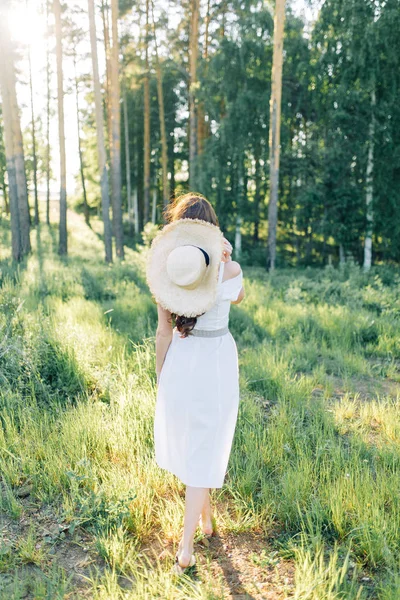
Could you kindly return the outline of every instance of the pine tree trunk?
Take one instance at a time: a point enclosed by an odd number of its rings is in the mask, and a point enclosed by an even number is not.
[[[189,166],[190,185],[193,190],[197,185],[197,171],[196,167],[197,149],[197,129],[196,118],[195,91],[197,80],[198,39],[199,23],[199,0],[191,0],[191,14],[190,37],[189,76]]]
[[[170,196],[170,192],[168,176],[168,155],[167,140],[165,122],[164,100],[162,74],[158,52],[157,41],[156,28],[154,16],[154,2],[152,1],[152,16],[154,35],[156,59],[157,89],[158,94],[160,126],[161,148],[162,182],[163,204],[164,208],[169,204]]]
[[[81,135],[80,115],[79,108],[79,89],[77,73],[76,66],[76,54],[74,49],[73,57],[75,80],[75,91],[76,107],[77,125],[78,145],[78,149],[80,168],[81,183],[82,187],[83,197],[83,208],[85,221],[87,225],[90,225],[89,208],[87,200],[86,186],[85,182],[84,167],[84,163],[82,150]]]
[[[371,93],[371,110],[372,112],[369,127],[369,142],[367,163],[366,176],[366,233],[364,247],[364,263],[363,267],[364,271],[369,271],[372,263],[372,249],[373,219],[373,179],[374,157],[375,116],[376,94],[374,87]]]
[[[5,27],[5,21],[2,21],[3,16],[0,11],[0,54],[3,58],[0,62],[0,88],[2,99],[2,110],[4,125],[4,141],[9,190],[9,197],[11,224],[11,236],[12,256],[13,260],[20,261],[23,255],[21,245],[18,202],[18,190],[16,177],[15,156],[12,108],[9,86],[10,84],[9,77],[7,72],[10,67],[10,61],[4,59],[7,55],[6,42],[6,38],[3,34]]]
[[[107,263],[112,263],[112,235],[110,217],[110,209],[109,186],[106,158],[106,152],[104,136],[104,122],[100,83],[98,65],[97,46],[95,20],[95,15],[94,0],[88,0],[88,7],[92,64],[95,103],[96,131],[97,138],[98,160],[99,167],[102,205],[102,213],[104,229],[105,259]]]
[[[269,143],[270,167],[270,193],[268,211],[268,264],[270,271],[274,271],[276,258],[276,246],[278,203],[279,173],[280,147],[281,96],[282,92],[282,73],[283,51],[283,43],[285,12],[285,0],[276,0],[274,24],[274,37],[273,60],[271,81],[270,118]]]
[[[63,78],[62,34],[61,13],[61,9],[60,0],[54,0],[53,5],[55,20],[56,46],[57,70],[58,121],[59,131],[60,161],[60,204],[59,227],[59,255],[66,255],[68,251],[67,242],[67,206],[66,183],[66,161],[65,140],[64,117],[64,101]]]
[[[49,42],[49,0],[46,0],[47,34],[46,43],[46,75],[47,95],[46,118],[46,193],[46,223],[50,225],[50,65]]]
[[[210,135],[208,124],[205,119],[205,106],[203,101],[199,101],[197,113],[197,152],[200,156],[203,152],[205,139]],[[207,8],[205,20],[205,36],[203,57],[204,61],[204,76],[206,79],[208,67],[208,57],[209,35],[210,11],[210,0],[207,0]]]
[[[150,110],[149,71],[149,6],[149,0],[146,0],[146,28],[145,51],[145,69],[146,71],[144,81],[144,187],[143,191],[144,201],[144,225],[149,221],[150,213]]]
[[[29,48],[28,54],[29,74],[30,100],[31,116],[32,151],[33,165],[34,196],[34,221],[35,225],[38,225],[40,220],[39,215],[38,192],[37,175],[37,163],[35,119],[34,111],[33,88],[32,74],[31,63],[31,53]]]

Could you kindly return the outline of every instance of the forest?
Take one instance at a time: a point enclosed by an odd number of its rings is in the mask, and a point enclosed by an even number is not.
[[[400,139],[400,0],[103,0],[0,0],[0,600],[92,600],[398,600],[400,587]],[[241,406],[224,488],[212,490],[218,533],[211,540],[196,532],[196,569],[176,581],[170,570],[182,526],[185,491],[179,480],[154,463],[153,424],[156,393],[155,357],[156,305],[146,284],[145,267],[150,245],[165,220],[165,210],[178,195],[191,191],[204,195],[216,210],[221,230],[233,246],[232,258],[242,265],[246,295],[242,304],[231,307],[230,329],[238,345]]]
[[[10,126],[9,156],[15,154],[19,221],[13,224],[21,232],[20,249],[13,240],[15,259],[27,253],[29,226],[49,217],[49,199],[59,197],[59,253],[67,253],[66,204],[83,213],[88,223],[92,215],[103,219],[106,260],[124,256],[124,246],[142,242],[142,233],[147,223],[161,224],[163,209],[173,197],[189,189],[202,193],[214,204],[223,231],[232,238],[237,259],[256,265],[272,266],[267,246],[270,187],[270,108],[274,19],[273,8],[264,2],[248,1],[157,3],[151,0],[134,5],[127,0],[109,5],[105,0],[98,6],[84,2],[52,5],[38,2],[36,19],[42,21],[46,56],[41,72],[33,68],[28,44],[14,42],[2,18],[2,87],[9,90],[10,108],[3,99],[0,138],[0,181],[4,214],[13,213],[12,175],[7,175],[7,122]],[[278,266],[342,264],[351,259],[368,269],[373,262],[399,262],[399,133],[399,6],[397,1],[329,0],[314,8],[314,21],[304,19],[286,6],[281,82],[280,153],[276,242]],[[71,156],[66,155],[65,128],[78,128],[75,145],[66,147],[80,158],[70,197],[66,198],[66,172],[71,170]],[[19,119],[16,84],[20,78],[28,115],[23,130]],[[64,117],[65,95],[73,96],[77,108]],[[23,10],[17,2],[2,1],[3,10]],[[39,88],[42,99],[40,110],[36,110],[34,94]],[[58,120],[58,132],[51,133],[50,121]],[[29,192],[30,212],[26,208],[25,179]],[[38,189],[41,194],[44,215],[39,215]],[[55,162],[60,165],[57,183],[53,174]]]

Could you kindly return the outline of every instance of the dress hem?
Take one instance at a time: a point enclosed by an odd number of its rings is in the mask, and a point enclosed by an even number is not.
[[[223,487],[224,483],[224,480],[223,482],[216,485],[208,483],[209,484],[202,484],[200,485],[187,482],[186,478],[182,478],[179,474],[168,467],[161,465],[156,458],[156,462],[158,466],[162,469],[166,470],[174,475],[179,478],[182,483],[187,486],[191,487],[208,488],[219,489]]]

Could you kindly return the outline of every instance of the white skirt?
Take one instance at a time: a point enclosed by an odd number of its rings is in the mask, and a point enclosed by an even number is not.
[[[181,338],[179,332],[174,328],[171,344],[168,349],[159,379],[154,420],[155,459],[158,465],[174,474],[186,485],[196,487],[221,488],[226,474],[238,413],[239,401],[239,375],[237,346],[231,333],[216,337],[206,337],[192,336]]]

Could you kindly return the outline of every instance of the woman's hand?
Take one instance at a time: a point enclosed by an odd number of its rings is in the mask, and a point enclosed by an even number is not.
[[[221,260],[225,263],[230,261],[233,248],[229,241],[224,237],[223,239],[224,241],[224,248],[222,254]]]

